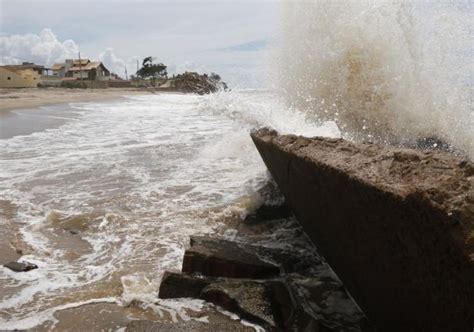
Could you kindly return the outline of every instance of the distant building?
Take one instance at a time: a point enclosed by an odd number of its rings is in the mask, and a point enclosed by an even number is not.
[[[56,63],[51,67],[52,73],[53,71],[53,76],[55,76],[59,78],[65,77],[66,68],[64,63]]]
[[[41,84],[41,75],[48,70],[42,66],[27,62],[25,62],[20,65],[10,65],[0,66],[0,88],[18,88],[37,87],[40,82]]]
[[[92,62],[88,59],[68,59],[63,63],[56,63],[52,66],[53,76],[61,78],[70,78],[88,80],[110,80],[111,78],[110,71],[100,62]]]

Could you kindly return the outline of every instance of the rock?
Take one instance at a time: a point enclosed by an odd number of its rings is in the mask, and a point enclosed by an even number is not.
[[[255,252],[238,243],[222,239],[214,239],[202,237],[191,237],[191,247],[185,251],[182,271],[188,273],[195,273],[197,272],[206,276],[217,277],[248,278],[262,278],[280,275],[280,270],[279,266],[264,261],[257,256]]]
[[[273,205],[263,204],[253,213],[249,215],[245,218],[244,222],[248,224],[252,224],[272,220],[284,218],[288,218],[291,214],[290,210],[286,204],[277,205]]]
[[[318,321],[319,325],[324,327],[332,331],[358,331],[362,330],[367,331],[374,330],[370,326],[364,314],[348,295],[344,287],[340,281],[335,279],[326,277],[318,278],[306,278],[294,277],[289,280],[295,298],[297,298],[296,312],[295,316],[302,315],[303,322],[308,320],[307,316]]]
[[[329,331],[359,331],[366,326],[365,316],[350,299],[339,281],[329,278],[304,278],[294,275],[286,279],[259,280],[199,277],[166,272],[160,287],[160,298],[174,298],[185,297],[202,299],[236,314],[241,318],[270,330],[280,329],[285,330],[312,331],[318,331],[325,328]]]
[[[382,331],[471,331],[474,325],[474,227],[473,162],[442,151],[421,151],[381,146],[367,143],[354,144],[341,139],[309,138],[287,135],[281,136],[271,129],[262,129],[251,134],[253,141],[290,207],[305,230],[369,318]]]
[[[243,269],[233,274],[231,270],[226,270],[221,273],[217,270],[211,275],[216,277],[251,278],[262,278],[276,276],[283,273],[290,273],[297,272],[303,275],[310,272],[314,266],[322,263],[320,257],[315,255],[309,251],[294,250],[275,248],[269,248],[262,246],[236,242],[227,240],[202,236],[192,236],[190,239],[191,249],[195,247],[216,248],[227,248],[227,251],[222,250],[219,255],[225,256],[227,252],[243,251],[247,255],[252,255],[251,259],[263,264],[262,271],[258,273],[250,269],[255,269],[254,265],[249,268]],[[206,275],[210,275],[202,271],[206,270],[198,264],[192,266],[187,264],[185,270],[183,261],[183,272],[192,273],[197,272]],[[229,256],[226,261],[232,261],[235,256]],[[210,255],[209,260],[220,259]],[[244,273],[250,270],[251,273]]]
[[[205,74],[202,75],[195,72],[185,72],[174,77],[167,82],[168,88],[173,88],[181,92],[190,93],[196,93],[202,95],[216,92],[220,90],[226,90],[227,88],[226,83],[222,82],[220,76],[216,74],[209,75]]]
[[[238,315],[243,319],[261,326],[267,330],[274,330],[276,325],[272,310],[271,295],[266,283],[250,280],[226,280],[213,283],[203,289],[201,293],[200,298],[223,308]]]
[[[202,278],[190,276],[183,274],[174,273],[166,271],[163,276],[160,286],[159,293],[159,297],[164,299],[169,298],[199,298],[202,290],[207,286],[213,282],[213,280],[208,278]]]
[[[15,272],[27,272],[38,268],[38,266],[32,263],[26,262],[10,262],[6,264],[3,266]]]
[[[159,298],[178,298],[182,297],[197,298],[205,300],[221,307],[238,315],[242,318],[251,322],[269,327],[274,326],[274,322],[271,310],[271,306],[266,289],[267,285],[259,281],[244,279],[210,278],[193,276],[166,272],[162,280],[159,293]]]

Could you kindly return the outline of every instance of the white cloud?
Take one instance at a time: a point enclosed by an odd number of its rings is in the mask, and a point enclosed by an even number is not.
[[[172,66],[175,68],[174,73],[180,73],[188,71],[191,72],[205,73],[209,71],[207,67],[203,65],[198,64],[193,61],[187,60],[182,63]]]
[[[66,59],[71,58],[78,58],[80,47],[73,40],[69,39],[64,41],[60,41],[51,29],[45,28],[38,34],[19,34],[7,36],[0,36],[0,64],[19,64],[23,62],[32,62],[43,65],[50,66],[56,62],[62,62]],[[122,76],[125,76],[125,67],[129,68],[129,72],[131,67],[135,68],[136,59],[132,58],[127,62],[115,54],[113,48],[108,48],[94,58],[87,54],[81,53],[82,58],[90,57],[92,61],[97,60],[102,61],[109,70]]]
[[[51,29],[44,29],[38,34],[31,33],[23,34],[0,35],[0,64],[16,64],[26,61],[48,66],[56,62],[62,62],[68,58],[77,58],[80,50],[82,58],[88,58],[94,61],[102,61],[109,70],[125,78],[125,67],[129,77],[136,74],[137,66],[137,59],[140,67],[144,56],[156,56],[156,62],[162,62],[168,66],[168,71],[170,75],[186,71],[209,72],[218,72],[230,85],[240,85],[244,82],[253,84],[260,81],[260,65],[266,50],[246,51],[223,51],[214,47],[222,44],[217,42],[210,44],[202,36],[197,39],[196,35],[184,38],[185,33],[179,33],[175,35],[163,33],[160,39],[149,35],[141,36],[140,40],[144,40],[148,42],[138,43],[133,39],[124,44],[123,40],[96,42],[91,43],[89,39],[76,36],[79,40],[83,40],[80,44],[71,39],[60,40]],[[150,47],[161,44],[160,50],[150,49],[141,49],[141,44]],[[227,40],[225,46],[234,45]],[[233,29],[227,32],[234,36]],[[240,42],[240,37],[231,38]],[[221,35],[221,39],[223,44],[225,38]],[[109,45],[114,47],[104,48]],[[130,46],[124,48],[125,44]]]
[[[44,29],[38,34],[32,34],[0,36],[0,62],[3,64],[17,64],[25,61],[48,65],[49,66],[55,62],[62,61],[66,58],[70,58],[77,57],[79,51],[79,47],[74,41],[69,39],[62,42],[58,40],[57,36],[49,29]]]
[[[117,57],[114,52],[113,48],[107,48],[105,51],[99,54],[98,59],[112,72],[117,74],[121,76],[125,76],[125,69],[126,67],[130,67],[131,64],[127,64],[126,61],[121,58]]]
[[[83,5],[85,1],[73,0],[64,1],[54,0],[49,1],[27,0],[0,0],[2,13],[1,22],[3,33],[11,36],[21,33],[39,31],[46,26],[54,27],[54,32],[71,39],[80,45],[81,55],[98,61],[101,54],[103,61],[110,70],[124,76],[123,66],[126,65],[129,76],[136,73],[136,59],[142,60],[145,56],[155,56],[157,62],[162,62],[168,66],[170,74],[186,70],[213,71],[229,80],[253,79],[248,74],[232,76],[236,68],[242,68],[245,72],[258,70],[261,63],[266,63],[262,56],[264,48],[259,46],[251,52],[242,48],[254,46],[255,41],[269,41],[276,32],[279,10],[279,5],[269,0],[243,0],[239,1],[223,0],[216,1],[180,0],[169,1],[161,0],[128,1],[118,0],[106,0],[102,1],[86,0],[87,6]],[[63,15],[38,15],[39,12],[66,13]],[[33,58],[37,62],[46,62],[46,58]],[[112,57],[111,53],[125,62],[123,63]],[[108,52],[105,47],[114,47]],[[60,44],[64,46],[65,42],[61,40]],[[239,54],[243,52],[253,54]],[[7,60],[14,61],[14,57]]]

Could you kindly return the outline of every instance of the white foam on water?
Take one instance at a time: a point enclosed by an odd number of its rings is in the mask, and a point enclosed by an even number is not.
[[[239,320],[240,323],[245,326],[253,328],[256,332],[265,332],[265,329],[258,325],[250,322],[246,320],[242,319],[237,315],[231,312],[230,312],[219,306],[215,306],[217,310],[217,311],[233,320]]]
[[[305,113],[315,121],[335,121],[342,130],[344,137],[351,139],[406,144],[428,137],[438,137],[474,158],[474,126],[473,91],[474,69],[472,58],[474,7],[470,0],[450,1],[386,1],[358,0],[336,1],[322,0],[318,1],[287,1],[283,4],[281,26],[281,34],[274,68],[275,72],[274,82],[287,105]]]
[[[0,190],[3,199],[10,201],[19,208],[12,222],[18,223],[22,238],[32,249],[22,259],[36,263],[40,268],[19,275],[0,267],[0,282],[7,295],[0,299],[0,323],[13,328],[23,328],[27,322],[39,322],[38,317],[48,316],[58,308],[58,300],[75,303],[75,293],[87,302],[103,295],[110,283],[111,298],[124,305],[135,300],[154,305],[161,277],[165,270],[180,271],[183,253],[190,235],[213,232],[218,225],[219,215],[238,213],[243,217],[260,203],[255,190],[267,181],[267,171],[249,137],[251,129],[264,125],[271,125],[282,131],[304,134],[338,136],[337,128],[327,124],[318,127],[305,119],[304,114],[295,113],[291,116],[266,92],[245,91],[204,96],[173,94],[133,96],[113,102],[79,103],[70,104],[76,114],[73,121],[67,121],[58,127],[0,141]],[[69,241],[67,236],[89,244],[90,249],[82,251],[61,243]],[[183,313],[167,302],[160,305],[178,318]],[[216,207],[227,206],[224,211],[203,213]],[[121,295],[116,296],[114,283],[122,287]],[[235,203],[240,197],[247,197],[251,202]]]
[[[55,312],[68,309],[76,308],[85,305],[89,304],[102,303],[117,303],[116,299],[112,298],[99,298],[85,301],[69,303],[62,305],[50,308],[34,315],[31,315],[25,318],[19,320],[15,322],[0,321],[0,330],[16,330],[14,329],[23,330],[33,328],[45,322],[50,321],[53,323],[53,327],[57,323],[57,319],[53,316]]]
[[[202,310],[205,305],[205,301],[197,299],[185,298],[179,298],[175,299],[160,299],[153,302],[146,303],[142,306],[145,308],[149,308],[160,315],[162,319],[164,316],[164,311],[170,315],[173,322],[195,320],[203,322],[207,322],[207,317],[196,318],[188,315],[187,311],[191,311],[198,312]]]

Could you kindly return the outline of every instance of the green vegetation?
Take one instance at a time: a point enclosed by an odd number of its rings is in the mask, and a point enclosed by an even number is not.
[[[137,71],[137,76],[146,79],[150,79],[153,86],[156,86],[156,79],[166,79],[168,74],[167,73],[167,66],[161,63],[155,64],[153,62],[154,58],[150,56],[143,59],[142,63],[142,67]]]

